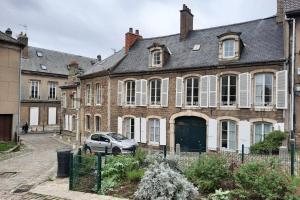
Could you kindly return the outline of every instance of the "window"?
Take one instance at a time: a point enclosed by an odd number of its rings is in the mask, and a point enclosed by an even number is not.
[[[235,41],[233,40],[227,40],[223,41],[223,57],[226,58],[231,58],[235,56]]]
[[[41,64],[40,66],[42,70],[47,70],[47,67],[46,66]]]
[[[150,86],[150,105],[160,105],[161,103],[161,80],[159,79],[149,80]]]
[[[101,103],[101,87],[99,83],[97,83],[96,86],[95,99],[95,103],[96,105],[100,105]]]
[[[101,121],[100,120],[100,116],[96,116],[95,119],[95,130],[96,132],[100,132],[100,125]]]
[[[272,131],[272,125],[271,123],[259,122],[254,124],[254,143],[257,143],[263,141],[265,137],[268,133]]]
[[[38,57],[42,57],[43,55],[41,51],[36,51],[36,53]]]
[[[30,98],[34,98],[35,99],[39,98],[39,81],[35,80],[31,80],[31,91]]]
[[[150,143],[158,144],[159,143],[160,135],[160,120],[158,119],[149,119],[149,127]]]
[[[100,137],[99,141],[109,143],[110,141],[111,140],[103,136],[100,136]]]
[[[91,105],[91,100],[92,96],[91,92],[92,94],[91,86],[92,85],[88,84],[86,86],[86,105]]]
[[[134,105],[135,103],[135,81],[127,81],[126,84],[126,104],[129,105]]]
[[[77,129],[76,126],[77,128],[76,117],[74,114],[72,117],[72,131],[74,131]]]
[[[49,82],[49,99],[55,99],[56,97],[56,83],[54,82]]]
[[[237,83],[237,79],[236,76],[232,75],[227,75],[229,76],[225,76],[221,77],[221,105],[224,106],[232,106],[236,104]]]
[[[72,108],[75,109],[76,107],[76,92],[73,92],[71,98],[72,104]]]
[[[270,73],[267,73],[263,74],[256,74],[255,77],[255,105],[258,106],[272,106],[272,97],[273,79],[273,75]]]
[[[226,120],[221,122],[221,147],[225,149],[232,150],[236,150],[236,122],[230,120]]]
[[[124,132],[126,137],[130,139],[134,139],[134,118],[125,118],[124,121],[124,128],[123,126]]]
[[[154,51],[152,55],[153,57],[153,66],[158,65],[160,65],[162,61],[161,60],[161,52],[159,51]]]
[[[86,130],[90,130],[91,124],[91,116],[90,115],[86,115],[86,119],[85,128]]]
[[[95,134],[91,136],[91,140],[96,141],[100,141],[100,135],[96,134]]]
[[[196,77],[186,78],[186,105],[189,106],[198,106],[199,104],[199,78]]]

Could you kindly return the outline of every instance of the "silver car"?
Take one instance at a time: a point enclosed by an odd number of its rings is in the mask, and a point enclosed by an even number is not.
[[[86,139],[84,147],[89,152],[98,152],[103,153],[105,152],[105,148],[107,147],[108,153],[118,154],[123,153],[131,153],[138,145],[135,141],[134,139],[129,139],[126,137],[120,134],[112,132],[102,132],[98,133],[94,133],[92,134]]]

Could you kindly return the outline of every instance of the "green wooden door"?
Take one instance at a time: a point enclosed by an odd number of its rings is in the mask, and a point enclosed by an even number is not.
[[[180,143],[181,151],[190,152],[199,152],[201,148],[202,153],[206,151],[206,122],[204,119],[196,117],[180,117],[175,120],[175,145]]]

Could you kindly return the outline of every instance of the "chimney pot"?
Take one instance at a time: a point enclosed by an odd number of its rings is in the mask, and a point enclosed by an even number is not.
[[[142,39],[142,37],[143,36],[139,35],[139,30],[136,30],[134,35],[133,30],[132,28],[129,28],[129,33],[128,31],[125,35],[125,51],[127,54],[129,50],[134,44],[137,40]]]
[[[129,33],[133,33],[133,28],[129,28]]]
[[[8,29],[4,32],[9,36],[12,36],[12,30],[9,28],[6,28]]]
[[[136,35],[139,35],[139,31],[138,28],[135,32]]]
[[[28,38],[26,34],[25,33],[24,35],[22,31],[18,36],[17,40],[21,43],[25,45],[25,46],[22,51],[22,56],[25,60],[26,59],[29,57],[28,46]]]

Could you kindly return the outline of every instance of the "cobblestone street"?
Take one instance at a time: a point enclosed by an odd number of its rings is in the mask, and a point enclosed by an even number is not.
[[[56,160],[56,149],[65,146],[52,138],[50,134],[31,134],[27,135],[22,135],[21,139],[22,139],[25,144],[31,150],[25,153],[12,158],[0,161],[0,199],[6,200],[29,199],[57,199],[57,198],[38,195],[26,192],[27,188],[30,189],[40,183],[48,179],[55,174],[56,170],[57,161]],[[20,193],[14,193],[13,191],[18,192]],[[24,190],[25,192],[21,191]]]

